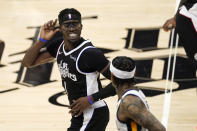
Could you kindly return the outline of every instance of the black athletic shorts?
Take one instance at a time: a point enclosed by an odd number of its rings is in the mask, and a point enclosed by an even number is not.
[[[94,108],[90,108],[85,111],[84,112],[83,114],[78,117],[72,117],[71,122],[71,126],[66,130],[69,131],[105,131],[107,125],[109,121],[109,110],[107,106],[103,106],[105,107]]]

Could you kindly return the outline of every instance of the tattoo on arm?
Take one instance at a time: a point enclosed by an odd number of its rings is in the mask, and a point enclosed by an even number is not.
[[[162,125],[151,112],[149,112],[144,104],[138,97],[134,96],[126,96],[123,100],[122,104],[124,112],[127,113],[128,119],[132,119],[133,120],[140,125],[150,130],[151,131],[157,130],[159,129],[163,129],[163,127]]]

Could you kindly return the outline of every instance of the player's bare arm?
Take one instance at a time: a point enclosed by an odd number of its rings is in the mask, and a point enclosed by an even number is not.
[[[170,30],[170,31],[174,28],[176,27],[176,14],[175,16],[167,20],[162,27],[164,30],[165,32],[166,30],[166,32]]]
[[[165,30],[163,31],[167,31],[166,32],[170,30],[170,31],[174,28],[176,27],[176,14],[180,11],[177,11],[175,15],[171,18],[167,20],[166,21],[163,25],[162,28]],[[186,2],[190,0],[181,0],[178,8],[179,8]]]
[[[22,64],[26,67],[30,68],[38,65],[46,63],[53,60],[53,57],[47,52],[42,52],[41,54],[40,49],[45,46],[46,43],[42,41],[38,40],[40,41],[38,41],[31,47],[30,48],[26,53],[23,59]],[[59,31],[59,29],[55,29],[55,26],[57,22],[57,18],[56,20],[52,20],[46,23],[41,27],[40,38],[41,38],[46,41],[50,40],[57,31]]]
[[[104,76],[103,72],[104,73],[109,69],[110,63],[110,62],[99,72],[102,73]],[[107,78],[107,77],[106,76],[106,78]]]
[[[134,120],[135,122],[144,127],[148,129],[150,130],[148,131],[165,131],[165,129],[164,127],[151,112],[148,111],[144,104],[138,97],[134,96],[126,96],[120,106],[122,107],[120,113],[123,113],[124,118],[129,119],[129,118]],[[121,117],[121,114],[120,115]]]

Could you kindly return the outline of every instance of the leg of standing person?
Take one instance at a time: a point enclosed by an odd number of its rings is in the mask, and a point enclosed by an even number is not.
[[[192,21],[191,23],[191,19],[184,16],[180,14],[178,14],[176,18],[176,29],[179,35],[180,41],[183,45],[187,56],[191,59],[195,59],[194,57],[197,52],[197,32],[194,27]]]

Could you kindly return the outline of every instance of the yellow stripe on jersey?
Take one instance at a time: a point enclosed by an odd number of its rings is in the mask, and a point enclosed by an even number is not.
[[[131,122],[131,127],[132,131],[137,131],[137,124],[135,122]]]

